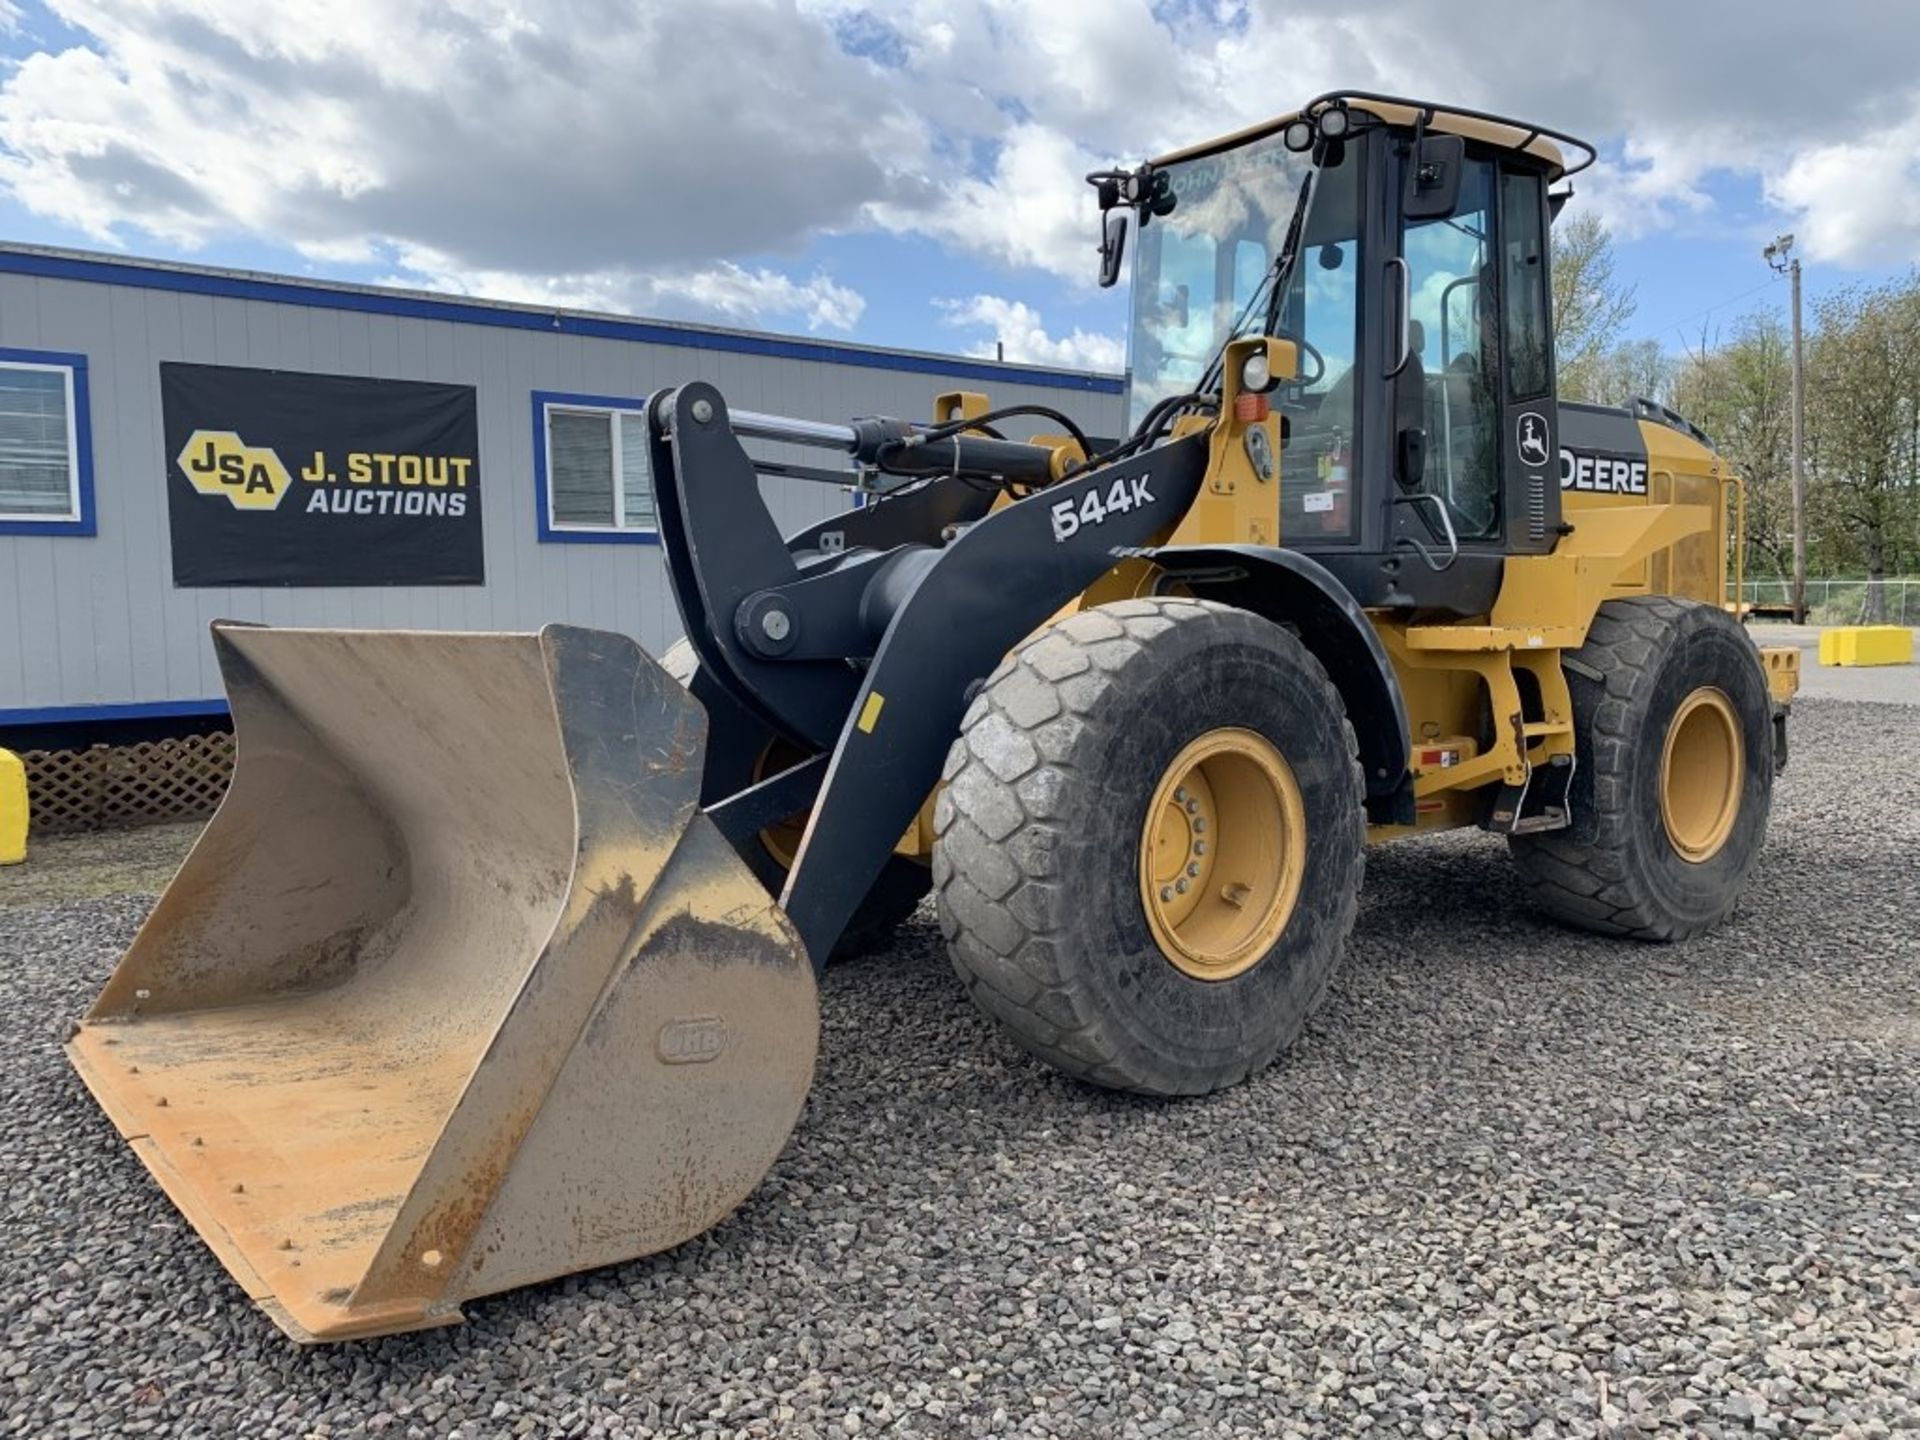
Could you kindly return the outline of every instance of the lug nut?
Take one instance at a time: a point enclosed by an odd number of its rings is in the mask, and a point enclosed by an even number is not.
[[[1188,800],[1188,796],[1184,787],[1177,787],[1174,793],[1175,801],[1185,804]]]
[[[1198,878],[1200,871],[1200,866],[1196,863],[1190,863],[1186,869],[1186,873],[1189,878]]]
[[[1187,799],[1184,803],[1184,808],[1189,815],[1197,813],[1198,809],[1197,801],[1192,799]]]
[[[1195,840],[1192,846],[1192,853],[1197,856],[1204,856],[1207,852],[1207,846],[1205,841]]]
[[[1189,883],[1187,879],[1181,878],[1176,883],[1175,889],[1178,893],[1183,895],[1189,891]]]
[[[1170,902],[1174,896],[1174,890],[1170,887],[1163,887],[1160,892],[1160,897],[1163,902]]]
[[[1192,830],[1197,834],[1204,833],[1207,827],[1207,823],[1205,819],[1201,817],[1195,817],[1192,822]]]

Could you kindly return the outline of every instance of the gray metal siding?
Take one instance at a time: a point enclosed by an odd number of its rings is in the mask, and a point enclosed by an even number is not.
[[[628,632],[657,654],[679,634],[657,546],[632,544],[540,543],[536,533],[531,396],[537,389],[640,398],[660,387],[694,378],[712,381],[735,407],[835,421],[863,413],[925,416],[940,389],[988,389],[997,404],[1029,399],[1064,409],[1095,434],[1117,434],[1122,397],[1023,384],[1014,370],[1000,383],[778,357],[0,272],[0,346],[80,353],[88,357],[96,536],[0,536],[0,656],[0,710],[216,699],[222,693],[206,633],[209,621],[223,617],[277,624],[444,629],[530,629],[552,620]],[[462,383],[478,387],[486,571],[484,587],[175,589],[171,580],[158,366],[170,360]],[[829,487],[771,480],[763,486],[782,529],[795,529],[845,505],[845,496]]]

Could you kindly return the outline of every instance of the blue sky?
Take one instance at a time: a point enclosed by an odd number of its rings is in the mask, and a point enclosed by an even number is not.
[[[919,348],[989,352],[998,339],[1011,359],[1112,369],[1120,364],[1125,298],[1092,287],[1094,218],[1082,171],[1241,126],[1339,82],[1399,91],[1455,76],[1448,98],[1556,122],[1601,141],[1604,165],[1577,187],[1615,230],[1617,273],[1638,295],[1628,332],[1678,349],[1756,309],[1785,304],[1758,251],[1779,230],[1799,232],[1811,293],[1893,274],[1920,258],[1920,81],[1898,57],[1920,52],[1920,21],[1903,6],[1834,0],[1820,30],[1796,29],[1792,7],[1709,0],[1684,8],[1625,0],[1603,19],[1569,0],[1459,0],[1444,31],[1417,0],[1355,0],[1338,13],[1270,0],[710,0],[699,8],[445,0],[430,7],[361,0],[0,0],[13,21],[0,43],[0,236],[21,241],[693,319]],[[1753,65],[1799,36],[1779,83],[1756,94]],[[1605,42],[1609,74],[1582,59]],[[1501,34],[1497,57],[1473,38]]]

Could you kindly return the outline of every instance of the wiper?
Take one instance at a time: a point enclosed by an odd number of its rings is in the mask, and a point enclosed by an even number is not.
[[[1280,251],[1237,317],[1195,387],[1196,393],[1210,393],[1217,388],[1224,370],[1224,358],[1227,345],[1239,337],[1248,318],[1264,296],[1270,295],[1265,321],[1265,333],[1273,334],[1283,291],[1280,282],[1290,270],[1296,257],[1317,169],[1310,168],[1303,180]]]
[[[1303,181],[1300,195],[1297,200],[1280,253],[1272,268],[1273,287],[1265,324],[1265,333],[1272,334],[1277,326],[1283,290],[1279,280],[1292,269],[1304,230],[1304,223],[1318,170],[1310,167]]]

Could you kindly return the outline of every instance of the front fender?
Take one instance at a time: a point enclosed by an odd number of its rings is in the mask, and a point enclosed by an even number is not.
[[[1366,614],[1348,590],[1321,564],[1298,552],[1276,547],[1229,544],[1163,547],[1148,553],[1157,566],[1196,594],[1242,608],[1293,629],[1326,670],[1341,696],[1356,733],[1366,778],[1369,816],[1376,823],[1413,823],[1410,765],[1410,728],[1405,702],[1392,662]]]

